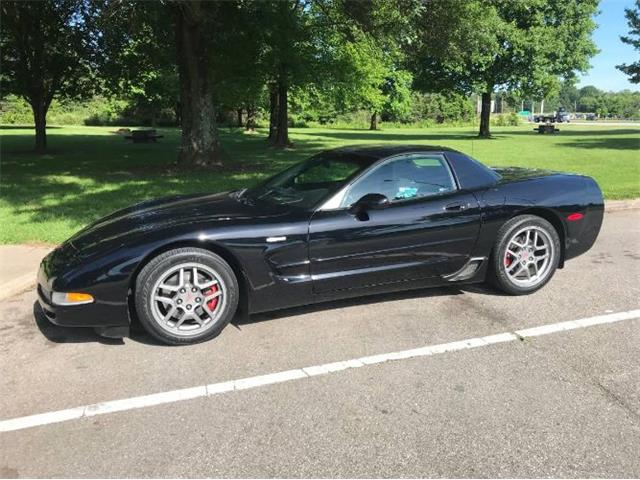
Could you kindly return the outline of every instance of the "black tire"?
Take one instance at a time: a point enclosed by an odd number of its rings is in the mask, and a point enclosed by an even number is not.
[[[510,295],[524,295],[532,293],[538,290],[548,283],[553,276],[559,263],[561,251],[560,239],[557,231],[546,219],[533,215],[520,215],[506,222],[499,230],[491,257],[487,280],[498,289]],[[535,285],[525,286],[516,284],[507,273],[506,259],[508,244],[513,235],[524,228],[529,227],[540,229],[547,235],[552,245],[548,267],[543,277]]]
[[[187,247],[167,251],[150,260],[143,268],[137,278],[135,290],[135,306],[140,323],[148,333],[156,339],[166,344],[173,345],[182,345],[198,343],[214,338],[226,327],[233,317],[237,309],[239,296],[238,281],[231,267],[219,256],[209,251],[203,249]],[[221,312],[216,312],[217,318],[199,333],[195,330],[201,327],[194,325],[194,333],[182,334],[175,329],[173,333],[168,325],[164,327],[155,319],[152,297],[154,293],[154,286],[170,271],[183,265],[192,265],[197,264],[214,272],[224,287],[224,300],[221,305]],[[196,306],[191,313],[196,314]],[[182,308],[182,315],[187,311]],[[204,315],[204,310],[199,310]]]

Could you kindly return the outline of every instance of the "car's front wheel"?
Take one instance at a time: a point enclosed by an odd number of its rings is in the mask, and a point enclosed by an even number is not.
[[[238,282],[231,267],[219,256],[206,250],[195,248],[179,248],[164,253],[150,260],[141,271],[136,281],[135,304],[139,319],[143,327],[155,338],[165,343],[175,345],[197,343],[216,337],[230,321],[235,313],[238,303]]]
[[[504,224],[498,234],[494,248],[490,267],[489,280],[497,287],[503,291],[512,295],[521,295],[531,293],[541,288],[551,279],[557,268],[559,261],[561,249],[560,241],[557,231],[548,221],[540,217],[532,215],[523,215],[514,218]]]

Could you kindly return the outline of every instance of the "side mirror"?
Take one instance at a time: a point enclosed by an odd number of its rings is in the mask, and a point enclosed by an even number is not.
[[[365,195],[349,207],[349,213],[355,215],[360,219],[360,216],[366,216],[366,221],[368,218],[366,212],[370,210],[377,210],[385,208],[389,205],[389,199],[384,195],[376,193],[371,193]]]

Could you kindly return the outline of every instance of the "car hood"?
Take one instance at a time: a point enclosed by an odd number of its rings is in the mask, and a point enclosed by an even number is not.
[[[214,194],[200,194],[169,197],[144,202],[112,213],[92,223],[74,235],[65,243],[78,252],[86,252],[109,245],[116,248],[125,244],[128,239],[163,229],[185,225],[191,230],[199,228],[204,224],[211,226],[220,222],[241,221],[267,216],[277,216],[286,213],[275,205],[254,205],[238,200],[233,191]]]

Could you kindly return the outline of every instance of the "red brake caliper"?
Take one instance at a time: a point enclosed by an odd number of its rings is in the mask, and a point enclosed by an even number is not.
[[[207,302],[207,307],[208,307],[210,311],[214,311],[217,306],[220,297],[216,297]],[[205,291],[204,292],[205,297],[209,296],[218,291],[217,285],[214,285],[209,289]]]
[[[506,253],[508,254],[505,254],[505,260],[504,262],[506,267],[509,267],[513,261],[513,259],[508,257],[510,257],[510,254]]]

